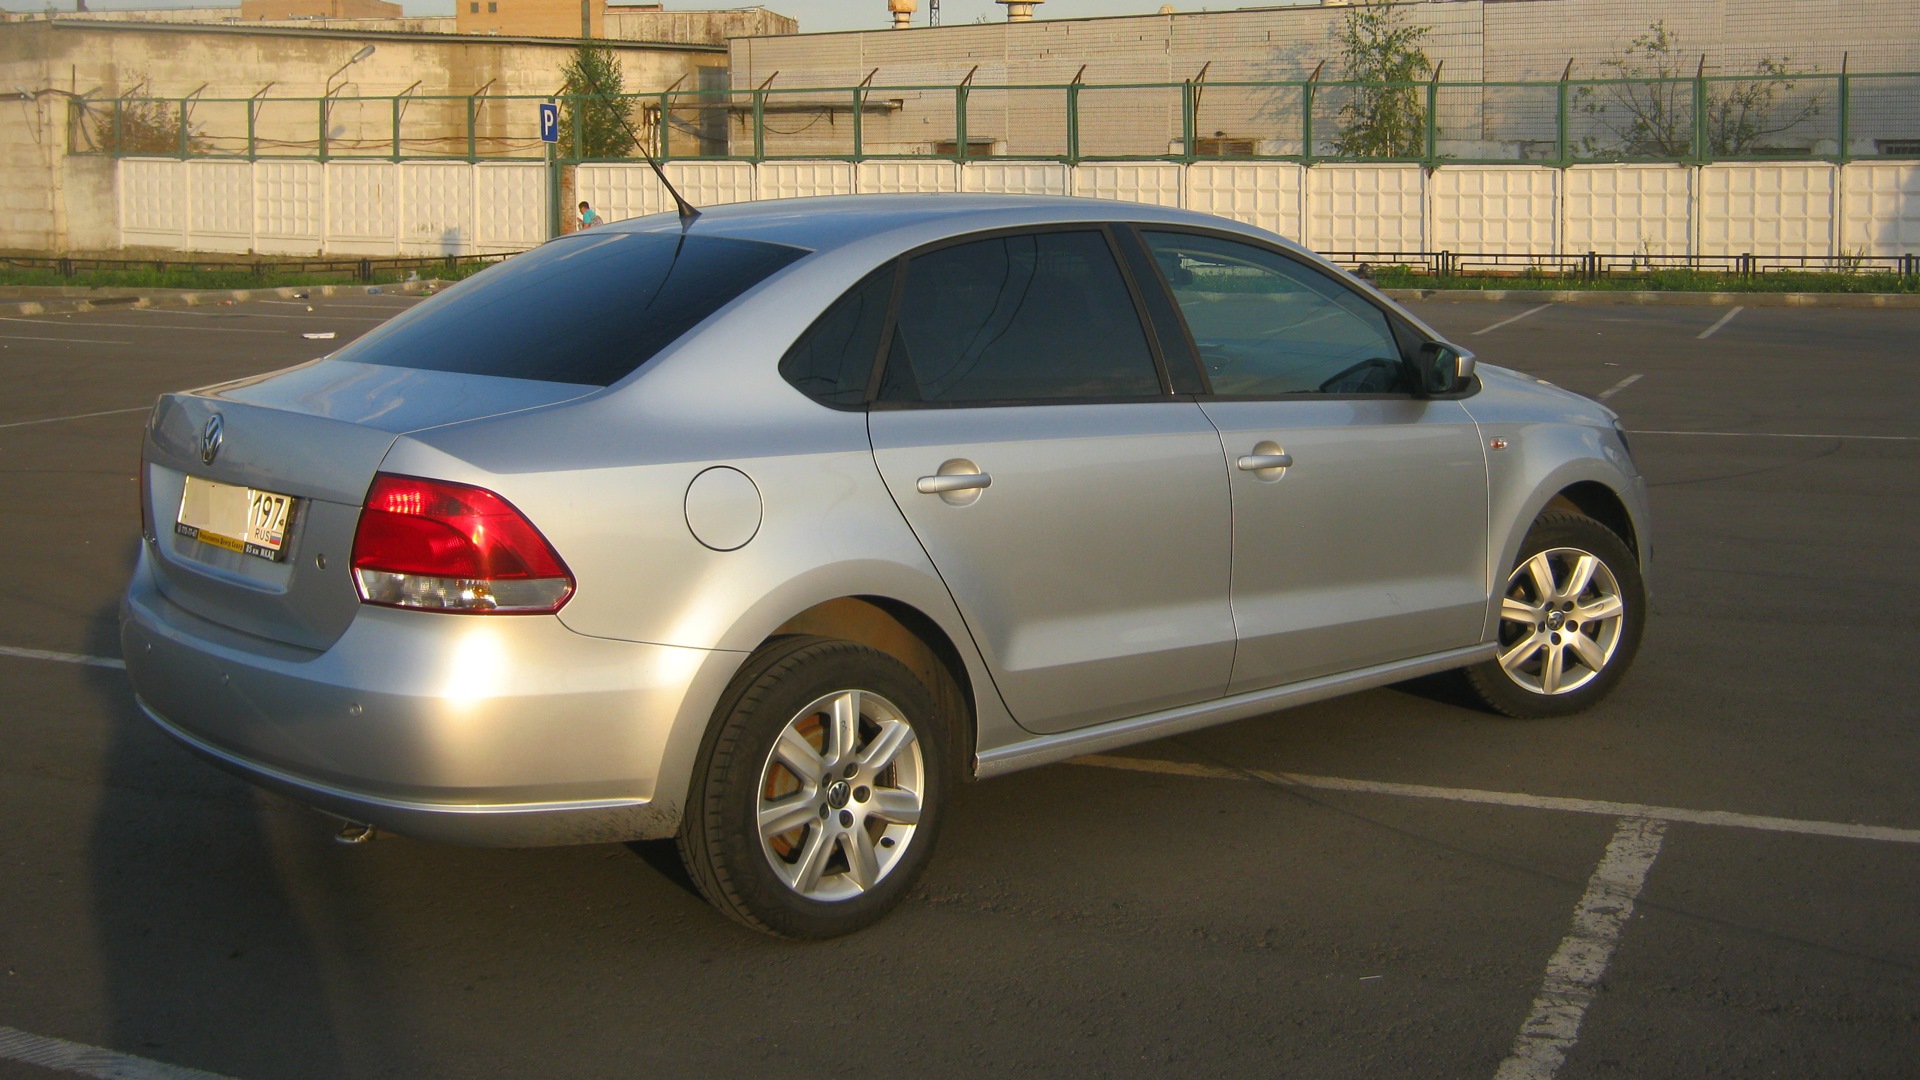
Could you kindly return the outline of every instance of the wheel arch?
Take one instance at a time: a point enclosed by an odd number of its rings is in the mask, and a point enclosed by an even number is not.
[[[1611,487],[1594,480],[1583,480],[1567,486],[1554,495],[1542,506],[1540,513],[1557,509],[1573,511],[1598,521],[1622,540],[1638,559],[1641,555],[1638,532],[1624,500]]]
[[[936,706],[948,715],[949,760],[954,763],[954,779],[972,779],[977,745],[978,699],[972,675],[958,646],[936,620],[905,601],[878,595],[846,595],[818,602],[786,619],[767,636],[765,643],[788,635],[808,635],[853,641],[894,657],[916,675],[934,696]]]

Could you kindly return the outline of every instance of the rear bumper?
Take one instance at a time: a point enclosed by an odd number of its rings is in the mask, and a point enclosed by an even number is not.
[[[659,838],[677,831],[694,754],[714,704],[740,655],[586,637],[545,616],[474,617],[364,607],[334,645],[317,652],[274,643],[210,623],[173,604],[155,588],[143,554],[122,609],[122,651],[140,705],[162,730],[215,764],[327,812],[419,838],[491,846],[524,846]]]

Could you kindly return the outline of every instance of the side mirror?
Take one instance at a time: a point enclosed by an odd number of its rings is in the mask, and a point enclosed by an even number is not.
[[[1419,357],[1418,370],[1422,392],[1428,395],[1440,395],[1454,392],[1462,388],[1473,375],[1477,361],[1473,354],[1454,345],[1442,342],[1430,342],[1422,346]]]

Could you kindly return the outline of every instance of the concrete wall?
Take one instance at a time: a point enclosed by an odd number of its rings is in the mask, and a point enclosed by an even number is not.
[[[319,151],[320,97],[328,76],[367,43],[377,52],[335,78],[336,96],[327,106],[330,154],[389,155],[392,151],[392,105],[365,98],[396,94],[418,79],[420,83],[402,118],[405,153],[466,156],[466,96],[492,83],[475,108],[481,153],[543,157],[533,103],[499,100],[498,95],[548,95],[560,84],[559,68],[573,48],[566,42],[414,35],[360,35],[335,31],[220,28],[59,20],[0,25],[0,86],[26,88],[36,96],[26,102],[10,95],[0,107],[0,249],[32,251],[76,250],[118,246],[117,232],[93,237],[77,219],[114,215],[112,204],[83,203],[84,211],[68,212],[63,203],[101,167],[68,151],[86,148],[111,122],[111,110],[95,107],[74,115],[68,103],[75,94],[111,99],[144,81],[156,97],[184,95],[205,84],[189,115],[189,129],[206,149],[239,155],[247,151],[248,96],[272,82],[274,99],[253,110],[256,153],[314,157]],[[611,43],[631,90],[657,90],[719,62],[723,54],[696,46],[666,47]],[[430,101],[434,94],[460,96],[458,100]]]
[[[1428,172],[1416,166],[1120,163],[1090,164],[813,161],[671,163],[668,177],[697,205],[833,194],[960,191],[1074,195],[1190,208],[1248,222],[1358,262],[1370,253],[1438,251],[1519,256],[1610,254],[1812,257],[1920,254],[1920,163],[1738,164],[1708,166],[1450,167]],[[108,248],[298,255],[469,254],[523,249],[546,239],[551,175],[538,164],[339,162],[236,162],[124,159],[102,183],[70,188],[64,212],[76,236],[112,234]],[[644,163],[578,166],[563,197],[568,206],[584,198],[610,221],[670,210],[672,205]]]
[[[489,13],[486,0],[473,12],[473,0],[456,0],[456,15],[403,17],[399,7],[380,0],[248,0],[239,6],[133,9],[84,12],[0,12],[0,23],[57,20],[265,26],[401,33],[494,34],[571,38],[579,35],[579,0],[548,2],[537,22],[527,20],[524,3],[504,10],[507,16],[520,12],[517,28],[508,28],[499,6],[508,0],[492,0],[496,10]],[[613,40],[721,45],[734,36],[797,34],[798,20],[758,7],[725,10],[669,11],[605,5],[593,23],[596,35]],[[377,14],[391,6],[391,14]]]
[[[341,18],[396,19],[403,16],[402,5],[381,0],[241,0],[240,17],[248,22],[271,19]]]

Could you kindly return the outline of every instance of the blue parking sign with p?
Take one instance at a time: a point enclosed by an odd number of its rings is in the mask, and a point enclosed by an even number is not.
[[[539,103],[539,120],[540,136],[543,141],[550,143],[557,143],[559,134],[558,129],[559,118],[557,103]]]

